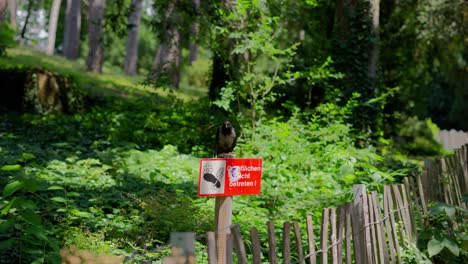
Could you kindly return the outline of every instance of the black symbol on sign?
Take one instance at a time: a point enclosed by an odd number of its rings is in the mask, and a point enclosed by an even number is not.
[[[214,175],[210,173],[205,173],[203,176],[204,180],[205,180],[212,183],[217,187],[215,188],[220,188],[221,184],[219,180]]]

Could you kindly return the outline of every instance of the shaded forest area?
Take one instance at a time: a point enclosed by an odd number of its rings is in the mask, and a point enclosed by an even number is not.
[[[360,0],[227,0],[213,1],[191,0],[0,0],[0,185],[0,263],[60,263],[60,254],[120,256],[128,263],[158,263],[170,253],[168,242],[170,232],[190,230],[202,235],[213,228],[214,199],[200,199],[196,194],[199,157],[214,157],[215,129],[226,119],[231,120],[239,135],[236,157],[261,157],[264,161],[261,196],[235,196],[232,220],[246,230],[272,219],[280,226],[282,221],[299,221],[311,214],[315,225],[320,220],[322,208],[339,205],[351,199],[353,184],[366,184],[368,190],[381,190],[385,184],[400,182],[420,169],[424,158],[450,154],[437,143],[435,137],[439,128],[468,130],[467,38],[468,4],[463,0],[396,1]],[[466,232],[451,232],[450,248],[441,241],[434,253],[434,237],[405,250],[404,263],[421,263],[421,259],[437,263],[466,262]],[[197,239],[197,259],[206,259],[206,241]],[[451,217],[437,220],[445,225],[454,221]],[[447,228],[433,225],[427,229]]]

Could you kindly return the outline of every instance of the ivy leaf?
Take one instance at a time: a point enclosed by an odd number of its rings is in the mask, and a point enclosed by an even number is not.
[[[38,214],[31,211],[26,211],[21,214],[25,221],[33,225],[40,226],[42,223],[42,219]]]
[[[56,186],[51,186],[46,189],[48,190],[64,190],[64,188],[60,186],[58,186],[54,185]]]
[[[11,195],[17,191],[23,188],[24,187],[24,183],[25,182],[16,180],[6,185],[3,190],[3,198],[5,198]]]
[[[8,171],[12,171],[21,169],[21,165],[17,164],[13,165],[6,165],[1,168],[1,170]]]
[[[443,243],[455,256],[459,256],[459,247],[453,240],[449,239],[444,239]]]
[[[65,198],[61,197],[53,197],[49,199],[52,199],[50,200],[61,203],[66,203],[67,201]]]
[[[444,247],[444,243],[443,243],[440,241],[433,238],[428,242],[428,247],[429,257],[431,257],[438,254]]]
[[[11,249],[16,241],[18,239],[16,238],[12,238],[7,240],[1,241],[0,242],[0,251],[7,249]]]

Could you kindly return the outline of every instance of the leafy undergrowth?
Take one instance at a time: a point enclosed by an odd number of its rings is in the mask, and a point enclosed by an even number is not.
[[[124,255],[128,262],[154,261],[158,263],[164,255],[169,254],[168,241],[171,231],[193,231],[200,235],[196,250],[198,259],[206,259],[204,234],[213,228],[214,199],[196,198],[199,157],[212,157],[215,130],[224,118],[223,113],[214,111],[206,100],[187,102],[174,99],[156,99],[120,102],[111,105],[94,107],[87,113],[71,115],[47,115],[3,113],[0,119],[0,187],[3,191],[0,201],[0,262],[29,263],[44,261],[54,263],[58,262],[60,249],[74,247],[101,255]],[[237,157],[260,157],[264,159],[262,195],[234,197],[233,222],[241,224],[244,233],[254,226],[262,233],[266,232],[265,222],[272,219],[280,226],[284,221],[303,221],[306,215],[311,215],[318,225],[322,208],[341,204],[351,198],[351,186],[355,183],[367,183],[370,189],[376,189],[400,174],[383,166],[382,159],[373,148],[357,149],[350,134],[350,127],[343,121],[345,117],[335,105],[326,105],[311,115],[297,114],[286,120],[266,120],[253,132],[243,125],[240,130],[241,137],[236,152]]]
[[[72,61],[60,56],[48,56],[38,51],[25,47],[7,48],[7,57],[0,57],[0,70],[5,67],[34,68],[40,67],[65,76],[72,76],[76,82],[76,86],[85,93],[95,97],[112,97],[128,99],[135,99],[145,97],[163,96],[165,97],[169,95],[187,101],[205,96],[207,92],[205,85],[199,87],[187,84],[187,80],[181,83],[181,89],[176,92],[161,88],[155,89],[152,87],[142,84],[145,79],[143,76],[127,76],[123,70],[105,63],[103,70],[103,74],[94,74],[86,71],[84,59],[80,58],[75,61]],[[188,69],[196,67],[196,65]]]

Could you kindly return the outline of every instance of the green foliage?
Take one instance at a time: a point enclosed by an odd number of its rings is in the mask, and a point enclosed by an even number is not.
[[[441,203],[438,203],[431,206],[428,221],[418,238],[418,244],[419,248],[427,252],[429,257],[437,263],[465,263],[468,258],[468,252],[466,246],[468,239],[466,232],[466,209],[456,207]]]
[[[9,23],[5,22],[0,22],[0,57],[5,56],[6,56],[6,49],[11,48],[16,46],[16,42],[14,38],[16,34],[16,31],[11,27]]]
[[[224,109],[233,112],[235,108],[231,104],[234,100],[238,102],[236,112],[242,113],[246,120],[250,121],[252,128],[256,127],[261,119],[266,113],[265,107],[267,102],[275,102],[277,95],[273,90],[279,85],[283,85],[299,76],[292,72],[290,63],[295,54],[297,43],[287,47],[280,47],[275,38],[275,29],[278,25],[278,18],[270,15],[268,9],[258,1],[242,1],[233,7],[230,13],[225,16],[227,27],[217,27],[217,33],[234,43],[233,55],[238,57],[240,70],[239,77],[228,84],[221,92],[221,99],[214,102],[214,104]],[[240,106],[247,103],[247,110]]]
[[[247,226],[260,226],[261,222],[255,222],[255,215],[281,222],[295,220],[302,221],[306,215],[314,214],[318,220],[323,204],[329,206],[341,204],[352,198],[352,185],[358,183],[365,183],[372,189],[392,181],[397,172],[386,171],[379,169],[382,158],[372,148],[364,149],[355,149],[350,126],[344,122],[351,109],[341,108],[333,104],[326,104],[321,106],[313,113],[304,115],[297,113],[287,121],[274,120],[264,120],[261,125],[257,127],[255,133],[246,128],[244,132],[250,138],[244,143],[240,144],[238,151],[244,157],[262,157],[264,161],[262,181],[262,195],[258,197],[241,197],[235,202],[240,204],[235,213],[235,220]],[[254,204],[256,209],[252,212],[247,204]],[[314,208],[309,210],[305,208]]]
[[[429,119],[422,121],[415,117],[411,117],[399,126],[400,128],[399,135],[401,142],[397,142],[402,150],[407,152],[412,155],[434,156],[442,154],[444,151],[441,145],[437,141],[436,137],[438,132],[438,127]]]

